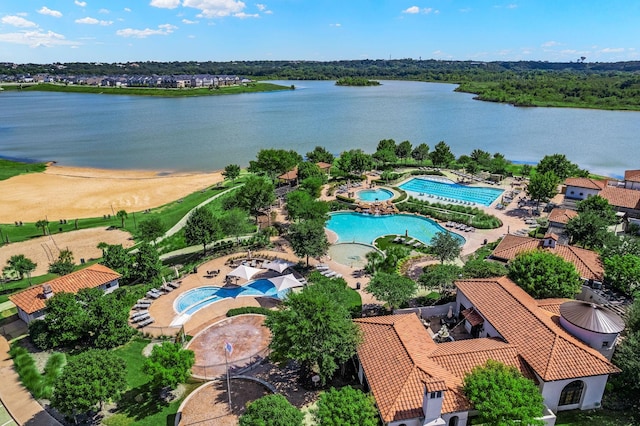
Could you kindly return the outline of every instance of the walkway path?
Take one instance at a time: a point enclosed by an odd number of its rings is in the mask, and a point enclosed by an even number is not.
[[[9,344],[4,336],[0,336],[0,377],[2,377],[2,382],[0,386],[0,400],[15,422],[14,424],[40,426],[61,426],[61,424],[48,413],[43,408],[32,396],[20,382],[19,378],[13,367],[13,361],[8,354],[9,348]]]

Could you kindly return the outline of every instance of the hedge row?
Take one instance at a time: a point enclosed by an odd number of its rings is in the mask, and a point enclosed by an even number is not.
[[[35,361],[31,355],[24,347],[15,344],[11,346],[9,353],[13,359],[15,368],[20,378],[23,385],[37,398],[51,399],[54,381],[59,377],[66,362],[66,356],[61,353],[55,353],[50,356],[45,366],[44,374],[40,374],[36,366]]]
[[[259,314],[267,316],[273,312],[269,309],[264,307],[255,307],[252,306],[248,307],[233,308],[228,310],[226,316],[229,317],[246,314]]]
[[[402,204],[398,207],[403,211],[425,215],[443,221],[453,221],[472,226],[479,229],[495,229],[502,226],[501,220],[494,216],[486,214],[480,209],[473,207],[468,207],[452,205],[445,205],[437,203],[431,204],[427,202],[419,202],[412,201]]]

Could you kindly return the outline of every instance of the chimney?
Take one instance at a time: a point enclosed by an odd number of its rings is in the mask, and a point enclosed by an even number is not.
[[[54,294],[52,289],[50,285],[49,284],[45,284],[42,286],[44,298],[46,299],[50,299]]]

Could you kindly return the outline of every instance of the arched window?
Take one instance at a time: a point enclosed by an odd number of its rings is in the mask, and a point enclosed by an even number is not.
[[[448,426],[458,426],[459,420],[458,416],[454,416],[449,419]]]
[[[570,383],[565,386],[561,393],[559,402],[559,406],[578,404],[580,403],[582,395],[584,388],[584,382],[580,380],[577,380]]]

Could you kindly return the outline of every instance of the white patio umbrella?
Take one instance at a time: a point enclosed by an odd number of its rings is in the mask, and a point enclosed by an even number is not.
[[[243,265],[241,265],[236,268],[226,275],[242,278],[246,280],[250,280],[255,274],[261,271],[261,269]]]
[[[303,284],[295,278],[293,274],[287,274],[289,275],[277,276],[279,277],[268,278],[269,281],[273,283],[276,288],[278,292],[289,288],[298,287],[302,286]]]
[[[295,264],[292,263],[284,260],[278,259],[272,261],[265,265],[264,266],[265,268],[281,273],[283,272]]]

